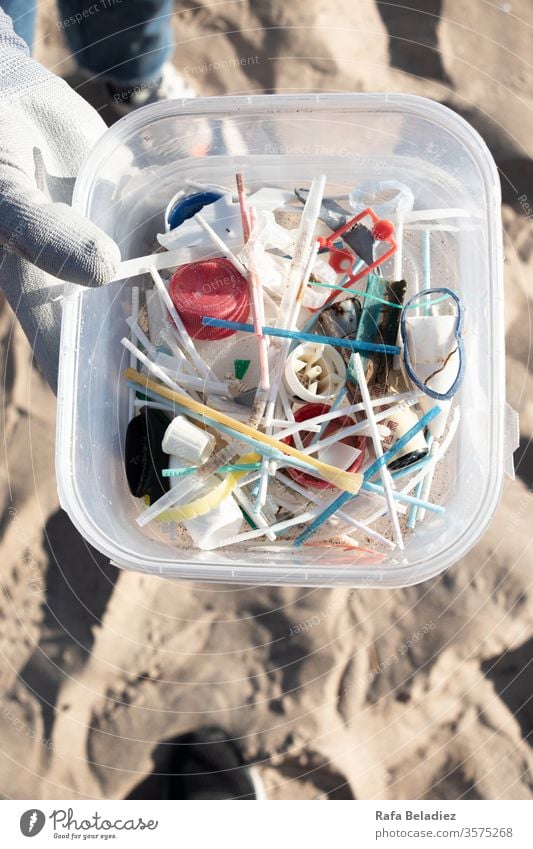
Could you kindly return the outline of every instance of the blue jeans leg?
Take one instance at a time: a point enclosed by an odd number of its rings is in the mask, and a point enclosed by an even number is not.
[[[165,61],[172,55],[174,44],[172,25],[173,0],[92,0],[58,0],[60,16],[59,26],[63,31],[73,56],[79,67],[100,78],[120,85],[145,83],[157,78]]]
[[[34,41],[36,17],[36,0],[1,0],[0,5],[4,12],[12,18],[15,31],[26,43],[31,51]]]

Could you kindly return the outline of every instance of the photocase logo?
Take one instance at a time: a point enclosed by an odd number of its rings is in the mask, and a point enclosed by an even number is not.
[[[37,809],[30,809],[22,814],[20,821],[20,828],[23,835],[27,837],[33,837],[40,833],[45,824],[46,818],[44,813]]]

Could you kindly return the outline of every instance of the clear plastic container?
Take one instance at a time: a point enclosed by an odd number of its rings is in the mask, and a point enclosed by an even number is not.
[[[315,547],[267,553],[254,546],[210,552],[181,548],[150,525],[141,530],[135,522],[139,503],[129,494],[123,464],[123,445],[128,416],[128,389],[120,374],[128,364],[120,339],[129,332],[125,320],[131,309],[131,285],[145,285],[145,277],[86,291],[68,285],[64,305],[58,409],[56,469],[61,504],[83,536],[119,567],[190,580],[258,584],[337,585],[391,587],[410,585],[436,575],[465,555],[487,527],[499,500],[503,473],[504,371],[502,256],[499,178],[493,161],[481,137],[457,114],[432,101],[408,95],[324,94],[284,96],[228,97],[166,102],[136,111],[108,129],[84,163],[75,188],[74,205],[118,242],[124,259],[151,253],[157,232],[164,232],[164,208],[186,179],[233,185],[235,172],[244,171],[249,189],[272,185],[291,191],[321,173],[327,174],[327,194],[347,192],[371,180],[394,179],[410,186],[417,209],[464,208],[471,216],[447,221],[457,228],[442,232],[432,258],[431,286],[449,286],[460,295],[466,310],[465,329],[466,375],[460,392],[461,422],[452,448],[440,466],[432,498],[445,505],[446,513],[428,516],[406,540],[405,552],[395,551],[378,566],[360,565],[349,552]],[[404,238],[403,275],[409,280],[421,264],[420,232],[410,231]]]

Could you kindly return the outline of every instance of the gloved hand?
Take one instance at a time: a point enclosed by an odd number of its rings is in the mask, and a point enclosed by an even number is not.
[[[61,318],[62,280],[96,288],[112,279],[121,260],[118,246],[96,226],[69,207],[75,178],[84,156],[105,130],[105,124],[96,112],[62,80],[31,59],[26,44],[13,33],[10,19],[0,9],[0,284],[21,324],[49,384],[56,391]]]

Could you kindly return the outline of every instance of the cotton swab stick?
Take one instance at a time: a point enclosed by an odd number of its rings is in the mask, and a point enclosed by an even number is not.
[[[395,544],[385,537],[342,511],[337,511],[336,516],[346,523],[391,549],[395,549]],[[318,504],[324,504],[323,499],[298,484],[289,477],[281,474],[277,472],[275,477],[285,485],[297,492],[312,502]]]
[[[275,533],[270,530],[271,523],[267,521],[262,513],[255,513],[252,504],[242,489],[236,487],[232,494],[249,516],[253,516],[253,520],[259,528],[263,528],[268,539],[272,541],[276,539]]]
[[[282,434],[276,434],[276,438],[284,437],[294,433],[295,429],[304,430],[313,430],[315,426],[331,421],[341,416],[350,416],[355,413],[360,412],[364,409],[364,404],[360,403],[335,411],[332,411],[303,421],[284,429]],[[419,397],[423,394],[419,389],[414,392],[409,392],[372,399],[372,407],[384,406],[402,402],[405,406],[409,407],[416,403]],[[278,420],[274,420],[277,427],[278,425]]]
[[[268,435],[254,430],[233,418],[193,400],[184,394],[156,383],[135,370],[127,369],[124,373],[125,378],[154,391],[166,398],[179,404],[196,414],[210,419],[228,427],[234,431],[253,440],[255,445],[262,444],[294,458],[314,468],[318,473],[335,486],[355,495],[359,490],[362,482],[362,475],[354,473],[344,472],[317,459],[303,454],[295,448]]]
[[[268,529],[262,528],[257,528],[259,529],[247,531],[221,541],[212,546],[206,548],[206,550],[212,550],[241,543],[266,535]],[[275,524],[270,526],[269,531],[276,534],[286,530],[296,525],[310,521],[318,515],[320,508],[315,509]]]
[[[356,352],[375,352],[392,355],[399,354],[401,349],[396,345],[379,344],[345,338],[331,337],[319,334],[312,334],[301,331],[293,330],[277,327],[263,326],[262,331],[265,335],[289,340],[308,341],[341,348],[346,348]],[[254,333],[254,328],[253,324],[229,321],[208,316],[202,316],[202,326],[225,328],[243,332]]]
[[[133,286],[131,292],[131,310],[130,321],[136,325],[139,312],[139,286]],[[128,421],[133,418],[135,411],[135,391],[130,388],[129,394],[128,417]],[[131,351],[129,364],[132,369],[135,364],[135,355]]]
[[[441,444],[437,446],[435,453],[428,456],[418,463],[406,469],[393,473],[395,479],[417,469],[421,470],[409,481],[401,491],[401,494],[406,494],[417,488],[420,481],[424,479],[435,470],[435,467],[446,454],[455,435],[459,422],[459,408],[456,408],[456,415],[454,415],[450,424],[448,431]],[[383,510],[379,510],[366,521],[373,522],[380,518],[383,514]],[[434,441],[433,448],[437,444]]]
[[[445,508],[441,505],[433,504],[427,501],[423,501],[418,497],[405,494],[403,492],[393,491],[394,499],[400,502],[418,507],[423,507],[428,510],[435,513],[445,513]],[[374,492],[380,495],[384,495],[384,488],[380,485],[365,481],[362,486],[365,491]]]
[[[218,235],[203,217],[200,213],[196,213],[193,218],[206,233],[214,244],[219,250],[231,263],[242,276],[246,278],[248,277],[248,272],[244,265],[240,261],[237,257],[226,244]]]
[[[131,353],[133,353],[137,360],[143,364],[148,370],[168,387],[172,390],[176,390],[180,389],[179,385],[174,381],[158,366],[153,362],[125,337],[121,339],[121,344]],[[140,374],[132,368],[126,370],[135,374]]]
[[[163,281],[159,273],[155,267],[151,266],[149,270],[155,285],[163,303],[167,309],[171,316],[181,345],[186,350],[200,375],[205,378],[210,377],[211,373],[209,369],[202,358],[198,353],[192,340],[184,325],[182,320],[178,313]]]
[[[438,405],[435,405],[411,428],[388,449],[382,456],[378,458],[364,474],[365,483],[372,475],[377,474],[379,470],[395,456],[415,435],[426,427],[428,423],[438,415],[441,411]],[[295,545],[300,545],[310,537],[324,522],[347,502],[351,497],[347,493],[343,493],[329,504],[329,505],[322,513],[295,541]],[[392,490],[393,497],[397,495],[396,491]],[[387,503],[387,512],[390,512],[389,508]],[[425,474],[425,468],[421,473]]]

